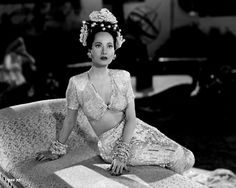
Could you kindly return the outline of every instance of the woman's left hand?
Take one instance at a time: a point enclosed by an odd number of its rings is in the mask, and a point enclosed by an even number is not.
[[[111,166],[107,169],[110,171],[111,175],[115,175],[117,176],[122,174],[123,172],[123,170],[125,170],[129,172],[128,168],[126,164],[116,159],[114,159],[111,164]]]

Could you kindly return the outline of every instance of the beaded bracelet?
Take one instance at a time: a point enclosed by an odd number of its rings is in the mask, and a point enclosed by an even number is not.
[[[129,156],[130,152],[130,146],[129,144],[122,141],[117,141],[116,147],[115,145],[113,152],[114,150],[113,155],[113,160],[116,159],[126,164],[128,161]]]
[[[52,153],[53,154],[59,155],[63,155],[67,153],[67,148],[68,146],[59,142],[58,140],[54,141],[53,141],[49,149]]]

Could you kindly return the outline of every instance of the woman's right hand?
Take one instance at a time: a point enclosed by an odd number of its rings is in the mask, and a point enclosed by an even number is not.
[[[58,159],[60,156],[61,155],[55,154],[51,154],[53,153],[49,150],[47,151],[39,152],[35,155],[37,155],[36,158],[37,161],[50,161]]]

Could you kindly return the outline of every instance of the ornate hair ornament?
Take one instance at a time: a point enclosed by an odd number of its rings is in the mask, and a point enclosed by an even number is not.
[[[102,31],[111,30],[115,31],[117,33],[116,42],[116,49],[120,48],[122,44],[125,40],[124,40],[122,35],[121,34],[121,29],[119,29],[117,20],[116,18],[108,9],[104,8],[99,11],[93,11],[89,16],[90,20],[81,22],[83,23],[83,24],[80,31],[80,42],[81,42],[83,46],[87,46],[87,38],[90,30],[91,30],[95,27],[100,27]]]

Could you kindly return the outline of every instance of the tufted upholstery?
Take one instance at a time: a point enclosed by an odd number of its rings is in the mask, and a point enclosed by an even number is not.
[[[106,165],[101,159],[98,154],[97,147],[97,138],[91,127],[84,116],[80,114],[77,119],[77,124],[75,128],[72,132],[67,142],[70,148],[68,154],[58,160],[45,162],[39,162],[34,160],[35,156],[37,152],[47,150],[52,140],[55,139],[62,125],[66,112],[65,103],[65,99],[51,99],[9,107],[0,110],[0,166],[4,171],[12,176],[19,181],[19,183],[25,187],[32,188],[46,187],[49,188],[57,187],[58,188],[73,187],[69,182],[62,178],[67,176],[71,173],[70,178],[82,169],[85,174],[93,175],[94,173],[99,182],[103,184],[114,185],[113,187],[146,187],[148,184],[155,187],[166,187],[166,181],[170,183],[168,187],[178,187],[180,183],[182,187],[202,187],[183,176],[176,174],[169,170],[158,167],[146,166],[132,167],[131,171],[134,176],[113,177],[105,170],[97,166]],[[75,176],[81,178],[78,182],[87,184],[85,180],[87,178],[82,178],[81,173]],[[141,183],[137,179],[142,179]],[[80,125],[83,120],[83,126]],[[78,168],[82,166],[84,168]]]

